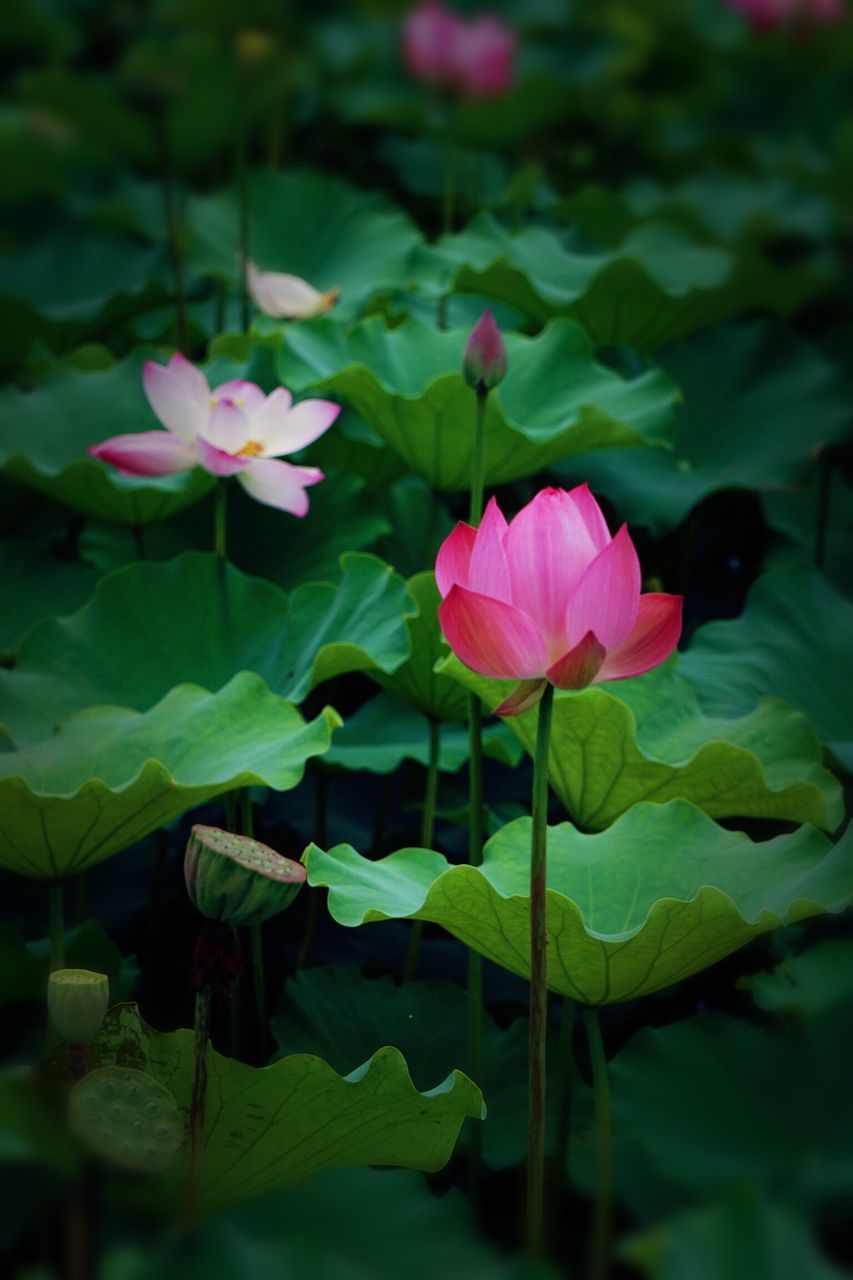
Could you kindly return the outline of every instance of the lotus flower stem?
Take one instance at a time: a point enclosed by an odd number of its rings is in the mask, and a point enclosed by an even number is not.
[[[227,490],[227,482],[226,478],[220,478],[217,484],[214,497],[214,550],[216,555],[220,556],[224,561],[227,557],[226,542]]]
[[[193,1053],[193,1075],[189,1123],[189,1154],[187,1170],[185,1210],[187,1225],[194,1225],[198,1217],[207,1093],[207,1056],[210,1027],[211,995],[210,985],[206,985],[196,992],[195,1007]]]
[[[595,1197],[588,1273],[590,1280],[606,1280],[610,1251],[611,1209],[612,1197],[610,1094],[606,1060],[597,1010],[593,1007],[583,1006],[583,1014],[591,1061],[595,1117]]]
[[[167,230],[175,290],[175,315],[177,347],[184,355],[188,355],[188,337],[185,290],[179,229],[174,200],[173,171],[169,141],[168,121],[164,112],[158,112],[158,127],[162,172],[161,178],[163,207]]]
[[[573,1057],[572,1050],[572,1036],[574,1025],[575,1003],[570,997],[564,997],[562,1001],[558,1057],[559,1103],[554,1162],[554,1188],[556,1201],[561,1199],[567,1187],[567,1165],[571,1123]]]
[[[316,772],[315,815],[315,843],[325,848],[327,836],[327,816],[329,781],[330,775],[319,765]],[[309,901],[309,908],[304,931],[296,961],[296,972],[301,971],[307,961],[313,942],[316,931],[319,908],[319,895],[312,891]]]
[[[818,470],[819,482],[817,520],[815,535],[814,562],[818,569],[823,569],[825,560],[827,533],[829,518],[832,471],[832,461],[825,450],[818,459]]]
[[[250,297],[248,285],[248,266],[250,258],[249,209],[247,143],[247,126],[242,118],[238,124],[236,147],[236,162],[239,208],[239,241],[242,306],[241,316],[243,332],[248,332],[250,317]]]
[[[547,905],[546,901],[548,770],[554,687],[548,683],[539,703],[532,797],[532,823],[530,877],[530,997],[527,1187],[527,1221],[526,1240],[529,1253],[535,1257],[543,1256],[545,1241],[544,1196],[546,1046],[548,1002],[547,969]]]
[[[49,886],[49,923],[50,945],[50,959],[51,973],[64,967],[65,940],[64,935],[64,886],[60,881]]]
[[[261,1062],[266,1055],[267,991],[263,953],[263,943],[262,924],[254,924],[249,927],[254,1000],[256,1019],[258,1058]],[[253,837],[254,833],[253,809],[250,788],[243,787],[239,795],[241,833],[245,836]]]
[[[448,119],[445,142],[445,171],[442,207],[442,235],[451,235],[454,220],[455,200],[456,154],[452,133],[452,121]],[[443,293],[438,300],[437,321],[439,329],[447,329],[448,314],[449,293]]]
[[[482,713],[479,698],[473,694],[468,697],[469,757],[469,827],[468,858],[470,865],[481,865],[484,839],[483,808],[484,797],[482,743]],[[468,954],[468,1071],[477,1084],[482,1080],[482,956],[470,948]],[[469,506],[469,522],[473,527],[479,524],[483,510],[485,422],[488,390],[478,385],[476,392],[475,424]],[[472,1193],[476,1195],[481,1143],[480,1125],[470,1135],[469,1158],[469,1179]]]
[[[428,849],[432,848],[437,797],[441,740],[441,722],[430,718],[429,723],[429,740],[430,744],[425,789],[421,831],[421,847]],[[423,932],[423,921],[415,920],[412,926],[403,973],[403,982],[413,981],[417,973]]]

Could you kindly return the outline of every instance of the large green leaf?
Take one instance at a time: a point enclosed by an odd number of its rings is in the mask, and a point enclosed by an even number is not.
[[[43,534],[37,530],[38,514],[35,520],[27,522],[28,528],[0,540],[0,656],[14,654],[27,630],[49,617],[68,612],[80,606],[90,595],[97,577],[96,571],[89,565],[54,554],[57,532],[55,526],[46,528]]]
[[[591,829],[603,828],[641,799],[662,803],[675,798],[688,799],[713,817],[763,817],[810,823],[833,831],[843,816],[840,785],[822,765],[820,744],[805,716],[771,696],[739,717],[705,714],[691,685],[680,673],[684,660],[673,661],[635,680],[614,682],[577,693],[556,693],[548,779],[574,821]],[[440,669],[478,693],[489,709],[494,710],[515,685],[478,676],[451,656]],[[537,714],[534,710],[507,720],[529,754],[534,754]],[[736,667],[729,652],[726,661]]]
[[[639,450],[615,458],[602,451],[569,461],[566,469],[609,497],[628,521],[661,530],[677,525],[697,502],[716,489],[735,487],[764,491],[786,489],[800,482],[812,466],[816,448],[841,437],[850,425],[850,396],[835,367],[810,346],[779,326],[754,321],[747,325],[718,328],[662,354],[661,364],[680,387],[685,401],[677,413],[674,446],[671,452]]]
[[[736,256],[727,249],[700,243],[680,227],[649,223],[632,229],[616,249],[581,253],[567,246],[565,239],[549,229],[531,226],[511,234],[489,214],[480,214],[460,234],[446,237],[415,255],[421,277],[437,292],[456,290],[487,294],[516,307],[540,324],[559,314],[580,320],[597,345],[624,344],[649,352],[736,312],[766,301],[782,312],[800,299],[805,286],[794,271],[784,275],[755,257]]]
[[[304,1179],[319,1170],[378,1164],[426,1170],[440,1169],[449,1158],[464,1118],[482,1119],[483,1103],[479,1089],[460,1071],[454,1071],[424,1094],[415,1089],[400,1051],[385,1046],[343,1078],[321,1059],[305,1054],[293,1055],[265,1068],[255,1068],[208,1050],[208,1099],[200,1195],[202,1212],[218,1211]],[[146,1070],[173,1092],[184,1115],[188,1112],[192,1082],[193,1034],[187,1030],[161,1034],[145,1025],[132,1005],[113,1009],[90,1054],[93,1067],[117,1062]],[[127,1188],[127,1193],[172,1214],[181,1200],[186,1151],[163,1174]]]
[[[754,1188],[739,1190],[718,1203],[685,1213],[640,1237],[631,1238],[620,1251],[651,1280],[738,1280],[844,1280],[850,1276],[823,1258],[805,1216],[789,1206],[782,1207],[766,1202]]]
[[[316,685],[343,672],[375,666],[393,670],[409,652],[403,616],[412,608],[404,583],[381,560],[362,554],[343,556],[340,583],[303,584],[288,596],[268,581],[248,577],[212,554],[188,553],[171,561],[131,564],[101,579],[90,602],[68,618],[48,621],[31,631],[21,647],[15,670],[0,672],[0,722],[18,744],[36,741],[74,711],[100,703],[146,710],[176,685],[191,681],[215,692],[240,671],[257,671],[274,691],[298,702]]]
[[[741,979],[737,986],[750,991],[757,1007],[769,1012],[802,1017],[822,1012],[853,1000],[853,938],[836,938],[818,942],[802,952],[788,957],[774,969]]]
[[[373,678],[384,687],[428,717],[449,721],[466,721],[468,698],[457,684],[437,674],[434,670],[436,663],[446,652],[437,619],[437,610],[441,599],[432,570],[410,578],[407,586],[418,612],[405,620],[410,642],[410,655],[393,673],[373,672]]]
[[[350,770],[365,770],[382,774],[393,772],[408,758],[427,767],[430,753],[429,721],[413,707],[388,694],[380,694],[347,718],[346,723],[336,735],[325,762]],[[468,727],[465,723],[446,722],[440,726],[440,770],[453,773],[469,758]],[[503,723],[493,723],[483,727],[482,739],[485,755],[512,766],[517,765],[523,753],[519,744]]]
[[[378,1042],[391,1043],[403,1053],[416,1087],[426,1087],[431,1080],[444,1077],[454,1064],[468,1060],[468,1003],[465,991],[454,983],[430,979],[396,983],[386,976],[371,980],[351,965],[307,968],[286,984],[279,1015],[270,1024],[281,1053],[315,1053],[343,1074],[365,1060]],[[502,1029],[486,1010],[483,1017],[482,1088],[487,1108],[481,1136],[483,1158],[490,1167],[503,1168],[523,1160],[527,1144],[527,1071],[528,1021],[523,1016]],[[558,1107],[557,1071],[549,1073],[547,1102],[549,1150],[555,1136]],[[585,1122],[590,1093],[578,1079],[574,1102],[579,1121]],[[555,1042],[550,1065],[555,1068],[557,1059]]]
[[[510,1257],[482,1239],[474,1223],[470,1205],[457,1188],[437,1197],[416,1171],[362,1168],[327,1171],[308,1181],[221,1214],[204,1224],[204,1231],[146,1238],[143,1246],[118,1248],[104,1258],[98,1275],[105,1280],[210,1280],[214,1277],[245,1276],[247,1280],[280,1280],[284,1277],[304,1276],[314,1280],[399,1280],[404,1245],[406,1280],[499,1280],[555,1280],[555,1273],[545,1265]],[[334,1230],[329,1230],[330,1217],[334,1218]]]
[[[141,386],[142,357],[135,354],[109,368],[86,373],[76,368],[59,368],[29,393],[10,385],[0,392],[0,466],[6,474],[86,513],[137,526],[164,519],[194,501],[214,486],[214,478],[200,469],[160,478],[128,478],[85,454],[88,446],[116,434],[146,430],[156,425]]]
[[[852,836],[834,845],[810,826],[762,843],[720,827],[687,802],[673,801],[665,805],[637,803],[602,834],[586,835],[567,824],[549,829],[548,886],[549,982],[550,989],[590,1004],[618,1002],[658,990],[707,967],[768,930],[823,912],[842,910],[853,898]],[[454,865],[432,850],[405,849],[375,863],[343,844],[326,853],[312,844],[304,855],[310,885],[329,887],[329,911],[339,923],[349,926],[395,917],[432,920],[490,959],[525,978],[529,973],[529,889],[530,819],[510,822],[485,845],[483,866]]]
[[[461,376],[460,366],[468,331],[441,331],[416,319],[389,331],[380,317],[370,317],[347,333],[331,320],[289,327],[280,358],[280,374],[286,385],[343,398],[403,459],[408,467],[442,490],[464,490],[470,483],[474,435],[475,397]],[[494,485],[534,473],[571,454],[596,448],[666,443],[678,394],[672,381],[655,369],[628,380],[596,361],[591,341],[581,327],[571,321],[556,321],[534,339],[513,333],[506,337],[510,369],[503,384],[489,396],[486,421],[486,480]]]
[[[737,715],[749,710],[765,693],[780,696],[807,715],[821,739],[849,771],[853,770],[853,666],[849,658],[853,647],[853,605],[808,564],[785,559],[765,572],[752,588],[743,613],[736,619],[710,622],[697,630],[681,665],[682,673],[691,681],[703,706],[712,714]]]
[[[378,194],[360,191],[339,180],[309,171],[284,173],[262,172],[252,173],[249,185],[250,226],[249,237],[252,258],[262,270],[292,272],[320,289],[339,287],[342,293],[334,314],[341,319],[352,319],[373,295],[400,287],[408,280],[410,253],[423,239],[410,218]],[[237,278],[240,221],[238,196],[234,189],[207,196],[195,196],[188,201],[189,259],[197,271],[232,280]]]
[[[270,691],[259,676],[244,671],[216,694],[191,685],[179,685],[146,713],[118,707],[93,707],[72,716],[45,741],[0,754],[0,863],[4,868],[41,879],[54,879],[78,872],[118,852],[187,810],[236,787],[261,783],[285,791],[300,782],[307,759],[325,752],[340,718],[329,707],[307,724],[295,707]]]
[[[853,1120],[849,1074],[853,1022],[850,1004],[803,1021],[768,1029],[714,1013],[662,1027],[642,1029],[608,1064],[612,1098],[615,1184],[635,1216],[656,1220],[679,1205],[702,1203],[750,1184],[793,1204],[812,1205],[832,1196],[843,1207],[853,1189],[853,1167],[850,1160]],[[584,1186],[592,1185],[591,1141],[575,1144],[574,1177]],[[683,1158],[687,1139],[691,1158]]]

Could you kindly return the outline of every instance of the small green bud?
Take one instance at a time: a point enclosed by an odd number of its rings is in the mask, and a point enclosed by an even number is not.
[[[194,905],[207,918],[235,926],[261,924],[282,911],[292,902],[307,877],[305,868],[252,838],[238,835],[216,828],[197,824],[193,829],[186,849],[184,867],[187,888]]]
[[[47,999],[51,1021],[59,1035],[71,1045],[89,1044],[98,1033],[109,1005],[109,981],[106,975],[82,969],[61,969],[49,974]]]

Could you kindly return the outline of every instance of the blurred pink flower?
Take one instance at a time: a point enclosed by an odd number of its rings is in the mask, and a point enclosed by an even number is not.
[[[335,288],[322,292],[300,277],[285,273],[260,271],[253,262],[247,262],[246,273],[248,291],[256,307],[265,315],[278,319],[306,319],[324,314],[334,306],[341,290]]]
[[[436,581],[442,597],[438,615],[444,635],[457,657],[469,668],[488,677],[521,680],[521,684],[498,709],[498,715],[519,714],[537,701],[548,682],[561,689],[577,690],[591,684],[637,676],[664,662],[675,649],[681,630],[682,597],[658,593],[640,595],[641,579],[639,560],[625,525],[612,538],[598,504],[585,484],[571,490],[543,489],[507,524],[494,499],[490,501],[478,530],[460,522],[441,546],[436,563]]]
[[[439,0],[424,0],[406,18],[403,29],[403,48],[406,65],[414,77],[437,88],[476,98],[499,96],[507,91],[512,81],[516,38],[512,30],[495,17],[483,14],[468,22],[447,10]]]
[[[830,23],[842,20],[846,12],[843,0],[728,0],[729,7],[743,14],[756,30],[767,30],[794,21],[804,24]]]
[[[337,418],[341,407],[325,400],[307,400],[293,406],[290,392],[281,386],[267,396],[254,382],[233,379],[211,390],[204,374],[180,354],[174,354],[166,367],[149,360],[143,370],[143,385],[151,407],[166,429],[117,436],[90,447],[88,452],[130,476],[158,476],[176,473],[199,465],[215,476],[236,475],[243,488],[256,500],[303,517],[310,506],[305,490],[323,479],[323,473],[316,468],[292,465],[278,458],[301,449],[323,434]]]

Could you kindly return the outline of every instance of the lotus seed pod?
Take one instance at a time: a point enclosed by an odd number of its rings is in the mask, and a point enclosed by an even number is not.
[[[128,1171],[155,1173],[167,1167],[183,1143],[184,1127],[174,1095],[146,1072],[135,1069],[110,1066],[93,1070],[72,1088],[69,1098],[69,1116],[72,1129],[92,1151],[112,1165]]]
[[[307,877],[305,868],[250,837],[236,835],[220,829],[196,824],[193,828],[186,850],[184,868],[188,892],[197,909],[208,918],[234,926],[261,924],[289,906]]]
[[[82,969],[61,969],[49,974],[47,999],[51,1021],[59,1035],[70,1044],[77,1045],[89,1044],[98,1033],[109,1005],[109,981],[106,975]]]

